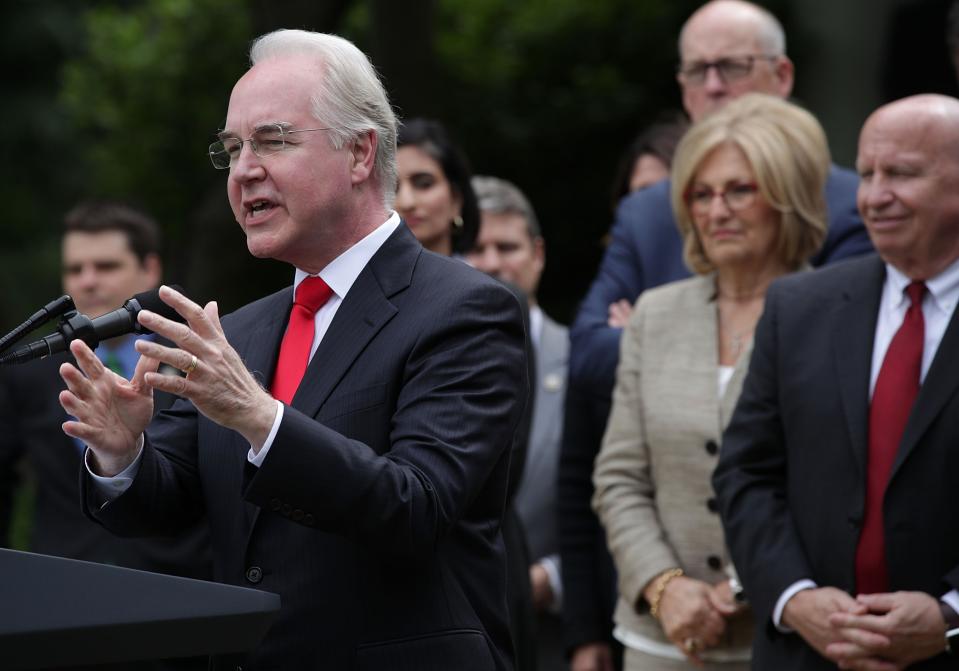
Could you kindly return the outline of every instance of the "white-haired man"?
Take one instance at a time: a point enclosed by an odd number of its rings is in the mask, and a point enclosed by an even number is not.
[[[64,364],[61,372],[69,387],[60,400],[75,419],[64,430],[87,443],[86,510],[104,525],[121,533],[164,533],[205,510],[210,520],[218,580],[278,592],[283,600],[278,620],[242,668],[446,669],[512,669],[505,599],[505,569],[499,524],[506,495],[509,449],[528,389],[520,305],[506,288],[462,263],[425,252],[390,207],[395,187],[395,120],[381,84],[367,58],[345,39],[300,31],[277,31],[258,40],[251,50],[252,67],[233,88],[224,129],[209,150],[215,167],[228,169],[227,195],[253,255],[281,260],[296,267],[294,286],[255,302],[220,320],[215,302],[202,307],[166,287],[160,296],[182,314],[187,326],[141,312],[140,321],[177,344],[172,348],[140,342],[141,360],[130,383],[104,370],[81,342],[71,347],[80,369]],[[153,387],[187,397],[147,428]],[[152,372],[160,360],[189,374],[175,381]]]

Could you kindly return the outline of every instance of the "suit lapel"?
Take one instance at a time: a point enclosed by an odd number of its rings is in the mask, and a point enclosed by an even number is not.
[[[832,317],[833,351],[839,390],[852,450],[861,470],[860,475],[865,473],[868,444],[869,381],[871,375],[873,343],[886,268],[879,257],[875,257],[866,267],[866,272],[846,274],[847,286],[841,289],[842,295]]]
[[[413,269],[421,248],[405,226],[401,225],[384,243],[359,275],[340,306],[320,344],[292,401],[292,406],[310,416],[316,416],[325,401],[371,340],[398,311],[389,298],[410,285]]]
[[[541,381],[541,386],[552,386],[552,380],[556,380],[555,376],[559,375],[558,383],[563,381],[568,360],[568,339],[567,332],[544,314],[542,331],[540,335],[540,344],[536,352],[537,356],[538,377]]]
[[[703,421],[698,427],[705,435],[721,436],[723,428],[718,383],[719,350],[718,341],[718,308],[714,299],[716,283],[715,273],[696,278],[695,287],[682,302],[674,316],[677,322],[682,324],[682,333],[674,330],[668,337],[673,338],[674,349],[683,353],[685,371],[683,375],[690,397],[690,406],[711,408],[708,413],[697,414],[697,421]]]
[[[904,461],[915,448],[923,434],[959,387],[959,357],[954,356],[959,349],[959,322],[957,322],[957,310],[954,311],[921,387],[904,432],[890,478],[894,477]]]
[[[537,455],[540,446],[549,445],[551,437],[558,434],[562,423],[562,401],[565,397],[566,371],[568,356],[568,342],[566,330],[555,323],[544,312],[539,344],[535,352],[537,368],[538,386],[535,390],[533,415],[527,460],[528,464],[539,458],[550,458],[556,455]]]
[[[726,386],[724,392],[719,400],[719,414],[721,431],[724,431],[726,426],[734,411],[739,397],[752,354],[753,346],[753,341],[751,337],[745,348],[740,354],[731,377]]]

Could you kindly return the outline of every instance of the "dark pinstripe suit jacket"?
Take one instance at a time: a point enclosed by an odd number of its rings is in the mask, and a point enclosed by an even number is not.
[[[110,529],[163,531],[205,511],[210,519],[217,579],[280,593],[283,602],[279,618],[243,669],[511,669],[506,610],[503,547],[499,527],[506,495],[510,445],[527,393],[524,336],[519,303],[505,287],[457,261],[425,252],[405,226],[400,226],[368,263],[341,304],[280,427],[262,468],[247,464],[248,444],[237,434],[207,420],[188,402],[180,401],[151,424],[140,470],[129,491],[94,515]],[[288,288],[249,305],[223,320],[227,337],[263,383],[269,382],[293,297]]]

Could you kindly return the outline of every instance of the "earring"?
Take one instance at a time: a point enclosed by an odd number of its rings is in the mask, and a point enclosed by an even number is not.
[[[454,227],[460,230],[463,228],[464,224],[463,218],[458,214],[454,216],[452,222]]]

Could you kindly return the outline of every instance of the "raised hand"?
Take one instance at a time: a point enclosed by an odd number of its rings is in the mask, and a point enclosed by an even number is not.
[[[168,347],[142,339],[135,344],[141,354],[173,366],[188,373],[186,378],[167,376],[151,371],[145,375],[145,383],[151,387],[189,398],[202,414],[218,424],[235,430],[245,437],[257,451],[264,443],[272,426],[276,411],[276,402],[251,374],[236,351],[228,343],[220,323],[217,304],[211,301],[202,307],[165,285],[160,290],[160,298],[185,318],[187,324],[180,324],[146,310],[140,312],[139,319],[143,325],[173,342],[178,347]]]
[[[132,379],[128,381],[105,367],[90,348],[82,340],[74,340],[69,347],[77,362],[77,366],[65,362],[60,368],[60,373],[68,388],[60,393],[59,400],[64,410],[75,418],[61,425],[65,433],[85,443],[93,453],[93,467],[100,475],[114,476],[135,460],[139,438],[152,417],[153,409],[152,389],[145,381],[146,374],[156,375],[158,360],[142,356],[138,362]]]

